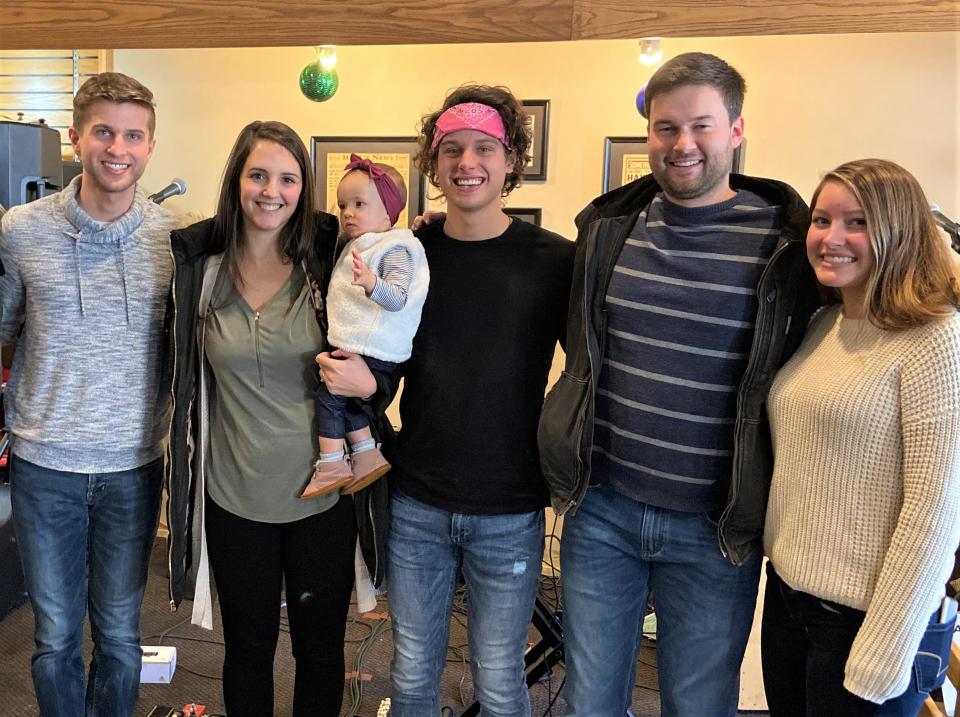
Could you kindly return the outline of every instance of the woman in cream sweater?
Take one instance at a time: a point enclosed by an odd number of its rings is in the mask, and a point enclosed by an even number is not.
[[[780,372],[770,392],[768,407],[776,458],[766,519],[764,546],[769,559],[762,637],[764,681],[772,717],[844,715],[915,715],[927,692],[937,683],[941,664],[929,645],[939,633],[948,647],[953,624],[938,624],[938,611],[960,533],[960,297],[948,250],[940,237],[923,191],[914,177],[893,162],[863,159],[843,165],[826,175],[813,195],[811,223],[807,238],[808,259],[833,302],[812,318],[803,344]]]

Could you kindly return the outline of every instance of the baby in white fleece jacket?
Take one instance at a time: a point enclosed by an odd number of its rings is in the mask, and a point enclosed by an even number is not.
[[[333,271],[327,296],[328,340],[338,350],[362,355],[372,373],[393,373],[399,363],[409,358],[427,292],[429,272],[423,247],[410,230],[392,228],[406,205],[406,186],[395,168],[352,155],[337,191],[342,230],[350,239]],[[373,439],[367,417],[357,400],[333,394],[324,386],[322,369],[316,407],[320,453],[312,479],[300,497],[307,500],[340,488],[342,495],[362,490],[387,472],[390,467]],[[344,452],[343,438],[350,442],[351,458],[349,463]]]

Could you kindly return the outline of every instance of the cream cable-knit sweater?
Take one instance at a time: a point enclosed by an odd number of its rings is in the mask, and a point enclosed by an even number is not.
[[[838,305],[821,311],[812,321],[803,345],[779,373],[771,389],[768,407],[776,458],[765,528],[764,548],[781,578],[794,589],[867,612],[846,663],[844,687],[852,693],[877,703],[902,693],[908,685],[912,662],[926,625],[944,591],[960,535],[960,314],[922,327],[901,331],[884,331],[867,322],[844,319]]]

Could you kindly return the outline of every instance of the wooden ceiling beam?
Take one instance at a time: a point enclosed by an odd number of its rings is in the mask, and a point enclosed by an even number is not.
[[[960,0],[415,0],[291,0],[267,3],[262,0],[100,0],[96,3],[64,0],[4,0],[0,16],[0,49],[19,49],[92,46],[105,49],[279,46],[512,42],[626,38],[649,36],[695,37],[699,36],[926,31],[960,30]]]
[[[574,39],[601,39],[655,37],[701,37],[718,36],[953,31],[960,30],[960,1],[951,0],[574,0]]]

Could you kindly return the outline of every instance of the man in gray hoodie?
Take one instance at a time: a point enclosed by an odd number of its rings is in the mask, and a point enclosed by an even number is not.
[[[61,192],[9,210],[0,223],[0,258],[7,272],[0,280],[0,343],[18,342],[4,401],[12,445],[10,472],[14,522],[35,620],[34,684],[42,717],[87,715],[130,717],[137,699],[141,661],[139,621],[150,553],[156,529],[162,482],[161,441],[168,423],[168,398],[162,394],[163,320],[171,273],[169,234],[176,222],[171,214],[147,199],[137,186],[154,148],[155,113],[152,93],[137,81],[120,73],[103,73],[87,80],[75,96],[73,124],[68,133],[84,170]],[[84,617],[88,604],[94,648],[86,690],[81,652]]]

